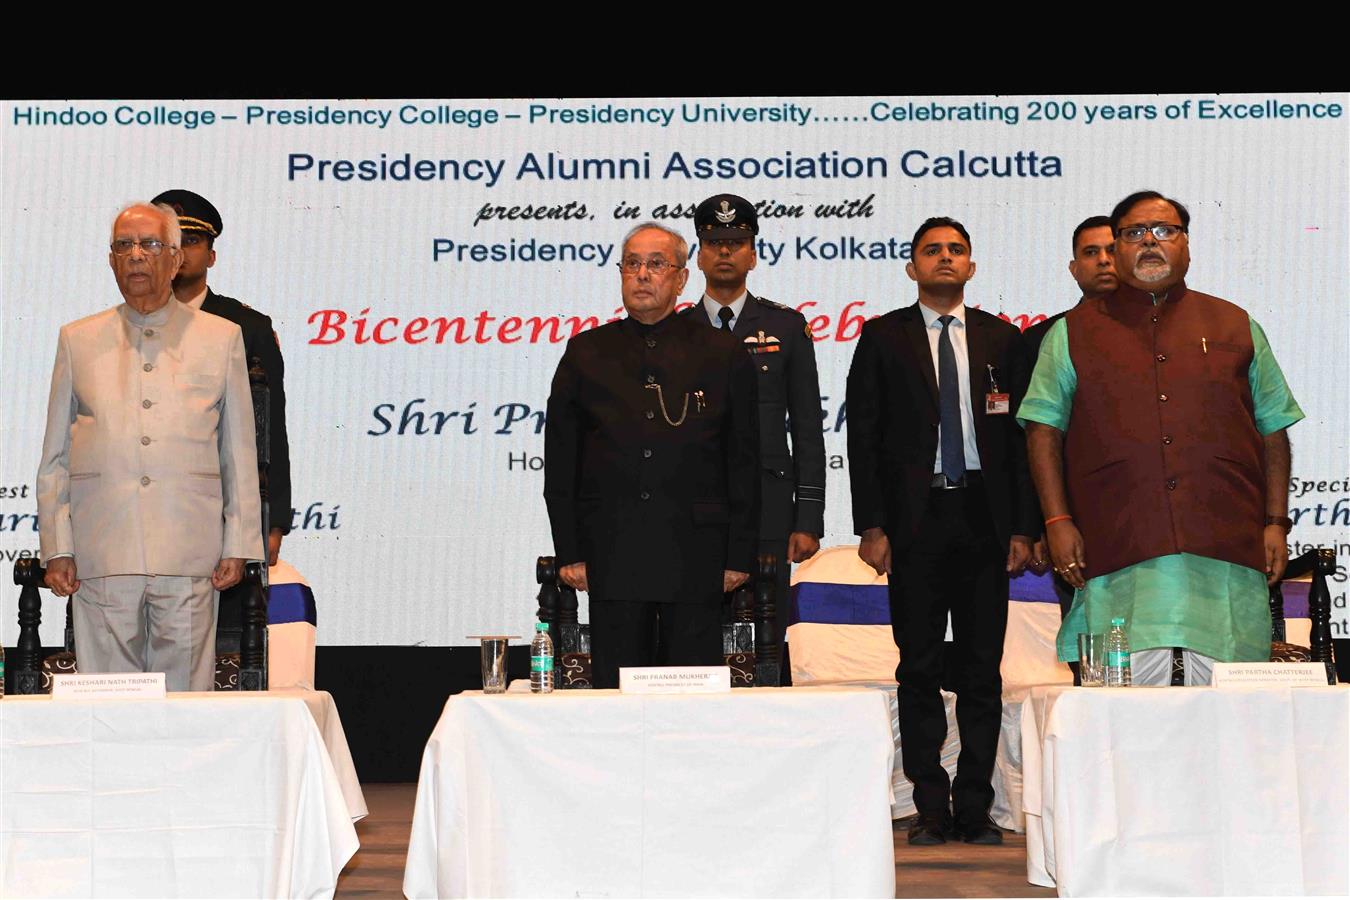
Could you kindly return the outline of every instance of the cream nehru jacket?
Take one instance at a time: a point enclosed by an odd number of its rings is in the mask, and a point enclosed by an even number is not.
[[[252,405],[241,331],[236,323],[192,309],[173,299],[162,308],[144,317],[126,303],[61,327],[53,373],[42,456],[37,481],[41,561],[45,565],[55,556],[73,554],[80,578],[124,574],[208,576],[222,558],[263,559],[261,520]]]

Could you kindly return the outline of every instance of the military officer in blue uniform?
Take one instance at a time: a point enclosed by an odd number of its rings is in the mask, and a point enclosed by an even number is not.
[[[233,298],[215,293],[207,284],[208,270],[214,266],[216,255],[214,244],[224,230],[220,212],[205,198],[189,190],[173,189],[160,193],[150,202],[168,205],[177,213],[183,237],[183,262],[173,280],[173,291],[178,301],[189,307],[224,318],[240,326],[243,335],[246,363],[249,367],[257,358],[267,375],[270,398],[268,481],[269,515],[267,542],[268,565],[276,565],[283,536],[291,531],[292,517],[290,452],[286,422],[286,399],[284,383],[284,364],[278,340],[270,317]],[[227,617],[232,614],[227,597]]]
[[[789,616],[789,564],[806,560],[816,553],[824,530],[825,462],[820,393],[813,338],[804,316],[790,307],[748,293],[747,276],[756,266],[757,213],[747,199],[731,194],[718,194],[703,201],[696,209],[697,263],[706,281],[701,300],[680,313],[731,334],[750,356],[758,383],[760,487],[759,553],[773,554],[779,562],[776,636],[783,662],[783,684],[791,683],[783,639]]]

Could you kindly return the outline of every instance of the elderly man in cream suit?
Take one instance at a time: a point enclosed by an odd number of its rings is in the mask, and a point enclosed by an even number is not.
[[[114,220],[109,260],[125,303],[62,327],[58,341],[38,483],[41,559],[48,571],[47,583],[58,596],[74,595],[73,615],[79,666],[85,672],[164,671],[168,690],[212,690],[214,675],[214,644],[217,592],[240,581],[245,561],[263,559],[252,406],[241,332],[236,324],[174,301],[171,283],[181,261],[181,235],[176,214],[169,208],[135,203]]]

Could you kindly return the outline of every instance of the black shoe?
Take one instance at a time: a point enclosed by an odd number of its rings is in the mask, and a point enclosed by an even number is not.
[[[946,843],[950,828],[948,820],[941,816],[921,814],[913,825],[909,829],[907,838],[909,845],[922,846],[933,846]]]
[[[1003,843],[1003,833],[986,814],[978,819],[967,821],[957,820],[954,830],[954,836],[967,843],[981,845],[999,845]]]

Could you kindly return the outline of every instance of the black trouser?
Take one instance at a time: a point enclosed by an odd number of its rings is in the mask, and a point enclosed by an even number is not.
[[[775,639],[778,645],[780,666],[780,686],[791,686],[791,676],[786,639],[786,629],[788,624],[791,603],[790,588],[790,575],[792,566],[787,557],[787,539],[777,541],[771,540],[761,540],[759,547],[760,554],[773,554],[777,560],[777,573],[775,607]]]
[[[589,601],[592,653],[593,681],[596,688],[617,688],[619,668],[658,665],[722,665],[721,595],[704,602],[663,603],[608,601],[592,596]]]
[[[897,675],[903,771],[914,786],[913,799],[920,815],[947,816],[949,792],[956,818],[977,821],[987,814],[994,797],[991,781],[1002,715],[1000,665],[1007,619],[1009,584],[1005,569],[1007,549],[997,541],[982,484],[960,490],[932,489],[927,510],[914,540],[901,542],[892,537],[892,573],[889,587],[892,628],[901,655]],[[945,631],[948,611],[951,615],[954,642],[947,651],[955,655],[948,667],[957,696],[956,714],[961,743],[956,780],[951,784],[939,758],[948,727],[939,688],[943,679]]]

